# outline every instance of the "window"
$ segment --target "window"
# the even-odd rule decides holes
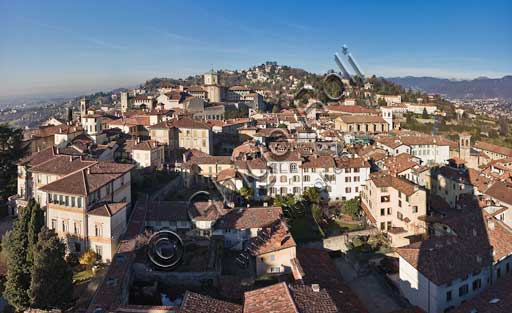
[[[387,208],[387,215],[391,215],[391,208]]]
[[[381,196],[381,201],[382,203],[389,202],[390,202],[390,197],[388,196]]]
[[[401,198],[402,196],[402,194],[399,190],[398,192],[398,197]]]
[[[359,192],[359,187],[355,187],[355,191],[356,193]]]
[[[51,228],[55,230],[57,229],[57,221],[56,219],[52,219],[51,222]]]
[[[358,168],[354,168],[353,171],[355,173],[359,173],[360,171],[360,169]]]
[[[291,163],[290,166],[290,172],[293,173],[297,173],[297,164],[293,163]]]
[[[351,193],[351,187],[346,187],[345,190],[346,193]]]
[[[304,168],[304,173],[309,173],[309,168]]]
[[[419,212],[418,211],[418,206],[413,206],[412,208],[412,212],[415,213]]]
[[[59,195],[59,204],[62,205],[64,204],[64,199],[63,195]]]
[[[271,273],[279,273],[281,272],[280,267],[271,267]]]
[[[461,297],[467,294],[468,292],[468,285],[466,284],[459,287],[459,296]]]
[[[79,197],[77,199],[77,206],[78,208],[82,208],[82,199],[83,198]]]
[[[95,224],[95,236],[97,237],[101,237],[102,235],[102,229],[101,225],[97,224]]]
[[[75,197],[71,197],[71,206],[74,207],[76,206],[76,198]]]
[[[299,182],[299,180],[300,180],[298,175],[294,175],[293,178],[293,182]]]
[[[398,200],[398,206],[401,207],[402,207],[402,203],[401,200]]]
[[[310,176],[309,175],[305,175],[304,178],[304,182],[309,182],[310,180]]]
[[[65,205],[68,206],[69,206],[69,196],[65,196]]]
[[[75,234],[79,235],[80,233],[80,223],[75,221],[74,224],[74,234]]]
[[[476,279],[475,281],[474,279],[472,286],[473,290],[477,290],[481,288],[481,279]]]
[[[287,177],[285,175],[281,175],[283,176],[280,176],[280,182],[282,183],[286,183],[287,181]]]
[[[280,190],[281,195],[285,195],[288,194],[288,191],[286,187],[281,187]]]
[[[351,182],[351,177],[345,177],[345,182]]]
[[[397,217],[399,220],[403,220],[403,214],[401,212],[397,212]]]
[[[102,247],[100,246],[95,246],[95,251],[97,256],[97,260],[101,260],[102,258]]]
[[[293,193],[295,194],[299,194],[300,192],[300,188],[298,187],[293,187]]]
[[[451,291],[447,291],[446,294],[446,301],[448,302],[452,300],[452,291],[450,290]]]
[[[62,224],[62,231],[64,232],[68,232],[68,226],[69,228],[68,221],[64,221],[63,219]]]
[[[387,229],[391,229],[392,227],[392,223],[393,222],[389,221],[387,223]]]
[[[381,222],[380,224],[380,228],[381,230],[385,230],[386,229],[385,226],[385,222]]]
[[[345,173],[351,173],[351,168],[345,168]]]
[[[381,208],[381,212],[380,215],[383,216],[385,215],[385,209],[383,208]]]
[[[353,179],[354,182],[359,182],[360,181],[360,177],[358,176],[354,176]]]

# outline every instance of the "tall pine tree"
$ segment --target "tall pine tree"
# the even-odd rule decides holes
[[[72,271],[70,267],[65,261],[65,245],[58,237],[53,230],[48,230],[45,226],[39,234],[37,243],[34,250],[34,262],[31,273],[32,275],[29,292],[31,303],[31,307],[41,309],[62,308],[71,302],[73,292],[72,275]]]
[[[4,296],[7,300],[15,309],[19,311],[29,306],[30,300],[27,291],[30,285],[30,279],[31,265],[27,260],[27,255],[29,247],[28,231],[32,213],[32,206],[28,206],[21,210],[12,230],[5,234],[2,241],[2,248],[5,253],[7,261],[7,270]]]

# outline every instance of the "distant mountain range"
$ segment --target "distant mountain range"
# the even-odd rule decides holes
[[[443,95],[449,98],[493,98],[512,99],[512,76],[508,75],[501,78],[492,79],[494,78],[481,77],[471,80],[455,80],[427,77],[415,77],[411,76],[403,77],[392,77],[387,79],[401,85],[405,88],[420,90],[430,93],[435,93]]]

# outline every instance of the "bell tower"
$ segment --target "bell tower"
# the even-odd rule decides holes
[[[207,73],[204,74],[204,84],[205,86],[214,85],[218,85],[218,76],[217,72],[212,69]]]
[[[89,101],[86,97],[80,99],[80,112],[81,116],[83,116],[87,114],[87,112],[89,105]]]
[[[459,157],[460,159],[468,161],[470,157],[471,145],[471,135],[467,133],[462,133],[460,134],[459,135]]]

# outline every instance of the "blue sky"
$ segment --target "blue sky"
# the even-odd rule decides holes
[[[320,73],[335,67],[331,56],[346,43],[366,74],[389,76],[415,75],[454,78],[472,78],[480,76],[498,77],[512,73],[512,1],[318,1],[135,1],[22,1],[0,0],[0,96],[62,92],[77,92],[134,85],[152,77],[181,77],[204,72],[212,67],[216,69],[242,69],[270,60]]]

